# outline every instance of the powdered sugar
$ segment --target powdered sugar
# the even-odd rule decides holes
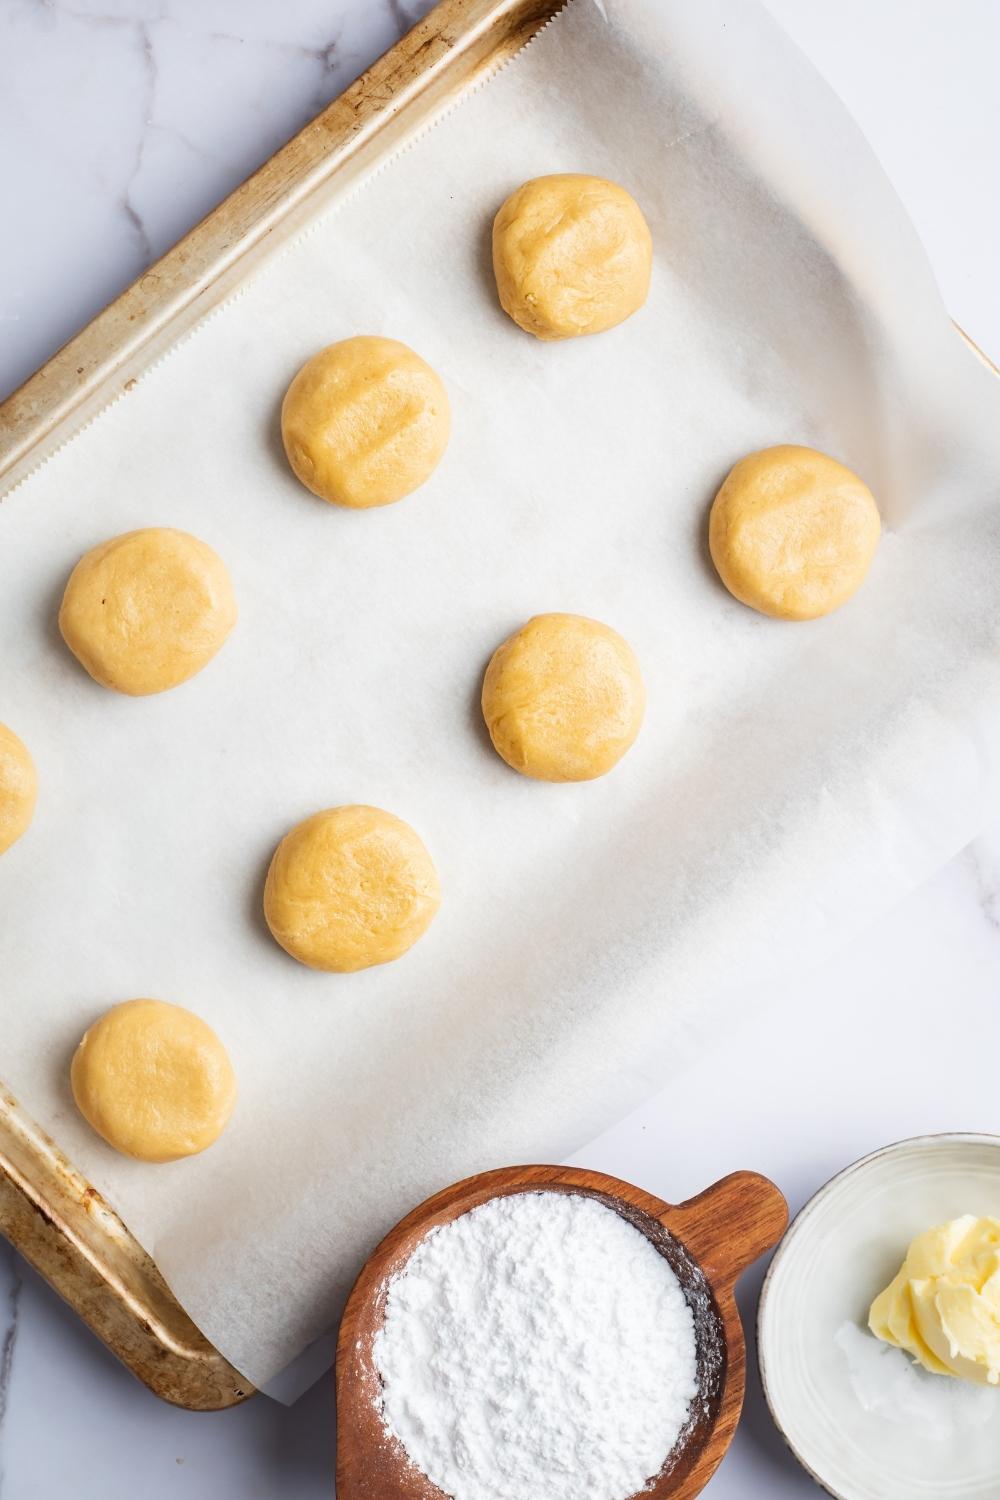
[[[862,1407],[877,1418],[905,1430],[907,1441],[913,1442],[916,1435],[934,1442],[946,1442],[997,1420],[997,1390],[926,1371],[915,1364],[907,1354],[878,1340],[866,1329],[848,1320],[837,1329],[835,1342],[847,1361],[850,1386]]]
[[[626,1500],[658,1473],[684,1427],[697,1390],[695,1322],[673,1269],[641,1232],[596,1199],[574,1194],[536,1191],[493,1199],[426,1236],[389,1288],[384,1324],[374,1343],[374,1359],[383,1383],[382,1418],[417,1467],[454,1500]]]

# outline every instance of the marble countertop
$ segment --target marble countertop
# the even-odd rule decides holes
[[[7,214],[0,246],[0,389],[10,389],[324,104],[429,6],[423,0],[72,0],[6,0],[0,11],[0,139],[4,140]],[[765,1171],[782,1185],[794,1210],[840,1166],[890,1140],[932,1130],[1000,1130],[993,1063],[1000,1033],[1000,794],[979,840],[834,962],[791,978],[767,1000],[766,1024],[760,1025],[761,997],[747,994],[747,1024],[721,1039],[713,1056],[574,1158],[676,1198],[741,1165]],[[231,1412],[200,1416],[164,1407],[133,1380],[7,1246],[0,1244],[0,1500],[48,1500],[62,1494],[227,1500],[315,1500],[332,1492],[333,1402],[327,1378],[289,1410],[262,1398]],[[951,313],[983,349],[1000,359],[1000,288],[994,264],[1000,217],[995,178],[1000,116],[994,64],[1000,48],[1000,7],[988,0],[841,0],[768,0],[771,7],[844,98],[867,132],[923,236]],[[752,1371],[745,1417],[729,1457],[707,1491],[716,1500],[780,1500],[819,1494],[784,1448],[767,1415]],[[763,1267],[746,1276],[740,1297],[749,1331]]]

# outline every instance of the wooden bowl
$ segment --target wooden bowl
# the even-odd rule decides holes
[[[674,1207],[634,1186],[599,1173],[566,1167],[525,1166],[504,1168],[471,1177],[438,1193],[407,1215],[380,1243],[362,1270],[347,1303],[339,1331],[336,1360],[337,1438],[336,1488],[339,1500],[442,1500],[443,1493],[409,1461],[401,1444],[384,1429],[378,1410],[381,1386],[373,1358],[373,1342],[383,1322],[389,1280],[401,1271],[420,1240],[431,1230],[494,1198],[526,1191],[566,1192],[596,1198],[628,1220],[664,1255],[679,1279],[695,1318],[699,1390],[686,1426],[658,1476],[642,1494],[643,1500],[689,1500],[704,1488],[726,1452],[738,1422],[744,1393],[746,1348],[733,1290],[741,1273],[780,1238],[787,1224],[788,1210],[782,1193],[765,1177],[749,1172],[733,1173],[686,1202]]]

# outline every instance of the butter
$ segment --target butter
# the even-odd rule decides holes
[[[926,1231],[911,1242],[899,1273],[870,1306],[869,1327],[878,1338],[904,1350],[929,1371],[990,1385],[1000,1384],[1000,1219],[967,1215]]]

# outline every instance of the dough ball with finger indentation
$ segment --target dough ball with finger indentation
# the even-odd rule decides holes
[[[170,528],[148,528],[127,533],[93,547],[74,568],[64,594],[59,615],[59,627],[67,645],[93,678],[104,686],[132,696],[155,694],[173,688],[199,673],[218,652],[236,623],[237,605],[225,563],[208,544],[183,531]]]
[[[527,181],[505,200],[493,225],[493,264],[501,307],[521,328],[543,340],[557,340],[601,332],[620,324],[642,306],[648,294],[652,264],[652,239],[644,215],[633,197],[616,183],[597,177],[578,174],[554,174]]]
[[[450,432],[450,406],[441,377],[417,354],[400,341],[374,336],[358,336],[333,344],[314,355],[295,376],[284,398],[281,416],[282,438],[287,458],[297,478],[314,494],[332,503],[351,508],[368,508],[391,504],[412,493],[430,477],[445,452]]]
[[[533,617],[498,648],[487,667],[482,690],[482,710],[495,750],[512,768],[531,778],[555,782],[589,781],[610,771],[634,743],[644,716],[646,696],[638,661],[630,644],[610,626],[573,614],[551,613]]]
[[[709,540],[712,559],[724,585],[740,601],[763,614],[798,622],[823,616],[842,606],[863,583],[881,536],[880,514],[870,490],[856,474],[825,454],[804,446],[782,445],[752,453],[734,466],[717,494],[710,515]]]
[[[0,723],[0,855],[12,846],[27,830],[34,812],[37,795],[37,774],[33,760],[26,746],[12,730]]]
[[[293,828],[281,841],[271,861],[264,890],[264,915],[274,939],[292,956],[311,968],[343,974],[399,959],[427,930],[440,905],[440,888],[433,860],[418,835],[405,821],[381,809],[363,805],[345,805],[318,812]]]
[[[70,1079],[76,1104],[87,1121],[112,1147],[124,1154],[149,1162],[170,1161],[202,1152],[218,1138],[228,1122],[236,1101],[236,1080],[227,1052],[215,1032],[200,1017],[180,1006],[153,999],[135,999],[114,1006],[88,1029],[74,1054]]]

